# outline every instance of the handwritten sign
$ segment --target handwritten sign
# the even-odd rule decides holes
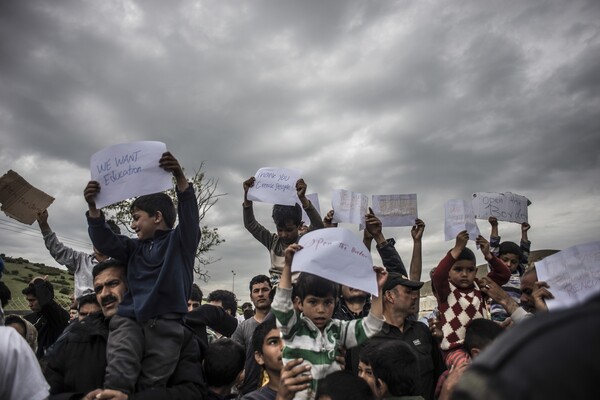
[[[96,207],[101,208],[125,199],[137,196],[164,191],[173,187],[172,175],[159,167],[159,161],[163,153],[167,151],[165,143],[151,141],[139,141],[112,146],[95,153],[90,159],[91,178],[100,184],[101,190],[96,199]]]
[[[476,222],[471,203],[463,200],[452,199],[447,201],[444,206],[445,210],[445,226],[444,228],[446,241],[454,239],[458,233],[466,229],[469,234],[469,239],[475,241],[480,234],[480,232]]]
[[[54,201],[54,198],[31,185],[17,173],[12,170],[10,170],[0,178],[0,203],[2,203],[1,209],[6,215],[23,223],[30,225],[36,221],[37,214],[47,209],[50,204]]]
[[[313,231],[303,235],[298,242],[304,248],[295,254],[292,264],[292,272],[308,272],[341,284],[365,291],[374,295],[378,295],[377,279],[372,267],[373,263],[370,252],[358,237],[347,229],[338,227]]]
[[[360,230],[364,229],[365,223],[365,215],[368,209],[368,197],[363,194],[341,189],[334,189],[332,192],[332,206],[334,211],[333,222],[344,222],[358,224]]]
[[[569,307],[580,304],[595,294],[600,293],[600,241],[570,247],[535,263],[538,279],[545,282],[550,286],[549,290],[555,298],[546,300],[548,308],[552,310]]]
[[[320,215],[320,208],[318,194],[316,193],[310,193],[312,194],[307,194],[306,196],[310,201],[313,206]],[[303,208],[302,210],[302,220],[305,224],[309,226],[311,225],[310,220],[305,210]],[[300,205],[300,202],[298,198],[298,202]]]
[[[473,194],[473,208],[476,218],[481,219],[487,219],[491,216],[495,217],[500,221],[514,222],[519,224],[528,221],[528,207],[531,203],[526,197],[509,192],[501,193],[478,192]]]
[[[417,212],[417,198],[416,194],[398,194],[394,195],[372,195],[372,208],[375,214],[381,221],[383,226],[387,227],[398,226],[410,226],[414,225],[415,221],[418,217]]]
[[[248,200],[268,203],[272,204],[289,205],[297,204],[298,200],[296,189],[296,182],[301,176],[301,170],[265,167],[259,169],[255,175],[255,185],[248,190]]]

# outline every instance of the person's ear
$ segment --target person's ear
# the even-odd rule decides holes
[[[297,296],[295,296],[293,302],[294,306],[301,312],[303,312],[303,307],[301,299]]]
[[[262,354],[257,351],[255,351],[254,354],[255,361],[256,361],[258,365],[262,366],[265,364],[264,359]]]
[[[376,394],[378,398],[382,398],[387,394],[388,390],[387,385],[384,381],[379,378],[376,378],[375,383],[377,394]]]
[[[162,212],[158,211],[156,211],[156,213],[154,215],[154,220],[155,224],[159,224],[164,220]]]
[[[478,356],[481,351],[479,348],[472,348],[469,353],[470,353],[471,358],[473,359],[477,356]]]

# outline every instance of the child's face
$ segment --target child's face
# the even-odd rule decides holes
[[[277,226],[277,234],[282,241],[287,245],[292,244],[297,242],[299,234],[299,226],[289,219],[284,226]]]
[[[505,253],[499,257],[502,262],[510,269],[511,273],[513,273],[517,270],[519,263],[519,257],[517,254],[511,253]]]
[[[334,311],[335,300],[332,294],[326,297],[318,297],[311,295],[307,295],[301,303],[300,307],[303,314],[311,320],[315,324],[318,329],[323,330],[331,319]]]
[[[262,366],[268,371],[280,371],[283,367],[282,357],[283,341],[280,334],[280,330],[277,328],[268,332],[263,342],[262,350],[262,354],[256,353],[255,356],[257,363]]]
[[[359,361],[358,370],[358,376],[362,379],[366,381],[374,395],[378,396],[376,384],[376,379],[369,364]]]
[[[132,212],[132,220],[131,227],[136,233],[139,240],[147,240],[153,238],[155,232],[159,226],[157,220],[154,216],[150,216],[146,211],[143,211],[135,207]]]
[[[477,270],[473,262],[469,260],[460,260],[454,263],[449,273],[449,279],[451,283],[455,286],[460,289],[467,289],[472,288],[476,275]]]

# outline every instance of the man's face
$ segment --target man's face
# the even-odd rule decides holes
[[[299,232],[299,226],[295,225],[293,221],[286,221],[286,224],[283,226],[277,226],[277,234],[284,243],[288,245],[294,243],[298,240]]]
[[[468,289],[473,287],[474,281],[476,276],[477,270],[474,263],[469,260],[460,260],[455,262],[449,272],[449,281],[455,286],[460,289]]]
[[[519,257],[517,254],[511,253],[505,253],[499,257],[502,262],[510,269],[511,273],[514,273],[517,269],[519,265]]]
[[[156,230],[159,226],[158,222],[155,216],[151,216],[145,211],[139,210],[138,208],[134,208],[132,212],[132,220],[131,227],[136,233],[139,240],[145,240],[152,239]]]
[[[188,312],[190,312],[199,307],[200,306],[200,302],[195,300],[190,300],[192,299],[188,300]]]
[[[368,297],[368,293],[364,291],[347,286],[343,285],[341,287],[342,296],[346,301],[351,302],[359,300],[364,300]]]
[[[78,315],[78,311],[75,309],[70,309],[69,313],[70,319],[70,320],[74,320],[77,319]]]
[[[103,313],[106,318],[109,318],[116,314],[118,306],[122,300],[124,294],[127,288],[124,280],[123,271],[125,269],[118,267],[109,267],[99,273],[94,279],[94,290]]]
[[[392,308],[394,312],[401,312],[408,315],[415,312],[419,299],[419,290],[414,290],[408,287],[399,284],[389,291],[392,301]]]
[[[376,379],[373,374],[373,372],[369,364],[359,361],[358,370],[358,376],[362,379],[366,381],[372,391],[374,396],[378,396],[376,384]]]
[[[263,342],[262,350],[262,354],[255,352],[255,358],[258,364],[264,367],[267,372],[274,372],[279,373],[283,367],[282,357],[283,341],[281,338],[280,331],[277,327],[268,332]]]
[[[27,294],[26,296],[26,300],[28,303],[29,308],[34,312],[38,312],[41,311],[41,307],[37,298],[32,294]]]
[[[251,300],[255,308],[259,310],[265,310],[270,309],[271,305],[271,301],[269,296],[271,288],[268,282],[255,283],[257,284],[252,285],[252,289],[250,294]]]
[[[98,304],[94,303],[86,303],[82,305],[81,305],[78,312],[78,318],[80,322],[82,320],[90,314],[95,313],[101,311],[101,307]]]
[[[526,311],[531,312],[535,312],[534,300],[532,294],[534,289],[534,285],[537,280],[537,275],[534,271],[530,273],[524,274],[521,278],[521,282],[520,287],[521,291],[520,304],[522,308]]]
[[[322,330],[328,323],[331,319],[334,311],[335,301],[333,295],[325,297],[318,297],[308,294],[300,304],[301,310],[307,318],[308,318],[315,324],[318,329]]]

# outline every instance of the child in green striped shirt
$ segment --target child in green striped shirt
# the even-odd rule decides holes
[[[285,264],[272,306],[272,310],[284,340],[284,347],[282,355],[284,364],[291,360],[300,358],[311,367],[310,373],[313,379],[308,389],[297,393],[295,399],[314,399],[318,383],[329,374],[342,369],[336,361],[336,356],[341,356],[340,347],[350,348],[361,344],[381,330],[383,322],[381,295],[381,289],[387,278],[387,273],[383,267],[373,267],[377,274],[379,297],[374,298],[370,312],[365,318],[348,321],[332,319],[338,288],[336,283],[309,273],[301,273],[296,283],[297,305],[300,312],[296,311],[292,299],[291,266],[294,254],[303,248],[297,244],[292,244],[285,250]]]

